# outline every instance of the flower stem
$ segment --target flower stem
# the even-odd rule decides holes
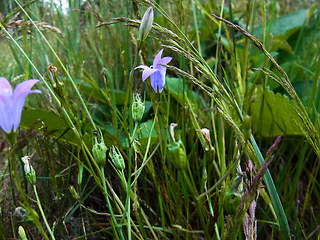
[[[104,193],[105,199],[107,203],[111,216],[113,222],[116,227],[117,231],[119,232],[120,236],[121,239],[125,239],[123,234],[122,231],[122,230],[119,226],[117,222],[114,214],[112,208],[107,192],[106,182],[104,172],[104,168],[105,167],[101,166],[101,178],[103,186]],[[115,233],[117,233],[116,231]]]
[[[130,144],[131,146],[134,141],[135,139],[135,134],[139,124],[137,123],[139,122],[135,122],[135,125],[131,138]]]
[[[51,229],[48,223],[45,215],[42,208],[40,200],[37,193],[36,185],[33,185],[34,192],[36,197],[38,206],[44,221],[48,231],[49,231],[49,233],[52,239],[55,240],[55,238]]]

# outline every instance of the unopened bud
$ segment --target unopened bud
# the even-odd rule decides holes
[[[139,94],[135,94],[135,98],[132,105],[132,116],[134,121],[136,122],[140,122],[143,116],[145,108],[145,106],[144,102],[141,101],[140,96]]]
[[[118,148],[113,146],[111,149],[110,156],[114,165],[120,170],[124,170],[125,169],[125,165],[123,157],[119,151],[119,149]]]
[[[199,130],[197,128],[196,131],[201,133],[205,139],[207,144],[206,148],[205,150],[207,151],[211,149],[211,150],[215,150],[214,149],[212,145],[210,134],[210,130],[206,128],[203,128]]]
[[[24,229],[21,225],[20,227],[19,225],[18,232],[20,236],[21,240],[28,240]]]
[[[70,193],[71,193],[73,198],[77,200],[81,199],[80,198],[74,187],[75,186],[70,185],[69,188]]]
[[[98,140],[98,136],[95,136],[95,143],[92,149],[92,151],[94,159],[99,167],[104,166],[106,162],[106,153],[108,149],[107,148],[105,144],[102,135],[100,138],[100,143]]]
[[[21,159],[24,164],[24,171],[26,175],[27,180],[31,183],[29,184],[35,185],[36,183],[36,174],[34,170],[29,161],[31,159],[27,156],[25,156],[21,158]]]
[[[140,45],[145,39],[146,39],[149,33],[152,26],[154,16],[153,9],[152,7],[149,7],[144,14],[143,19],[142,17],[141,23],[140,25],[137,39]]]
[[[61,81],[60,80],[56,74],[58,69],[57,68],[57,67],[52,64],[50,64],[47,68],[50,72],[52,76],[53,80],[52,86],[55,93],[59,96],[61,100],[65,100],[65,95],[66,97],[64,83]]]
[[[180,139],[178,142],[174,142],[169,144],[168,147],[168,151],[167,155],[170,162],[171,161],[176,168],[179,169],[185,169],[187,166],[187,157],[184,145]]]

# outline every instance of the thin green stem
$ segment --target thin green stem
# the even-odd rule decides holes
[[[37,203],[39,209],[41,214],[46,226],[49,233],[52,239],[55,240],[54,234],[53,233],[49,225],[45,215],[42,208],[40,199],[39,198],[37,192],[36,185],[33,185],[34,192],[36,197]]]
[[[139,122],[135,122],[135,126],[131,137],[130,145],[134,142],[135,138],[135,134],[139,124],[137,123]]]
[[[119,232],[118,233],[120,234],[120,238],[123,239],[125,239],[121,228],[118,224],[113,211],[109,198],[107,191],[105,175],[104,174],[104,168],[105,167],[101,166],[101,178],[104,191],[104,196],[110,212],[112,220],[117,230],[117,232],[114,228],[115,233]],[[112,223],[112,226],[114,229],[113,225]]]

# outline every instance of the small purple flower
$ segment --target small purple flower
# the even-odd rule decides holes
[[[20,123],[22,111],[27,95],[31,93],[41,93],[41,90],[30,90],[39,80],[33,79],[27,80],[17,85],[13,92],[11,86],[7,79],[0,77],[0,127],[7,133],[11,133],[12,131],[16,131]]]
[[[144,69],[143,73],[142,74],[142,80],[144,81],[150,76],[151,85],[155,92],[160,92],[163,90],[165,83],[166,67],[160,64],[168,64],[172,59],[172,57],[167,57],[161,58],[162,53],[163,49],[158,52],[153,62],[153,65],[149,67],[144,65],[140,65],[134,69],[140,68]]]

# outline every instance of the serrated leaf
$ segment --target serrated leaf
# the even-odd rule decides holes
[[[254,100],[251,106],[251,112],[253,128],[254,135],[259,135],[263,137],[273,137],[281,135],[304,135],[300,127],[300,126],[304,126],[300,118],[294,109],[295,107],[295,102],[291,100],[286,96],[279,93],[274,94],[272,91],[267,88],[264,91],[262,85],[258,85],[255,90],[253,98]]]

